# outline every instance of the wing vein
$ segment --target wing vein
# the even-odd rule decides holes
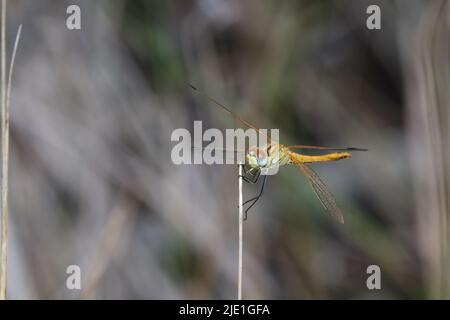
[[[326,210],[331,213],[332,216],[340,222],[344,224],[344,218],[341,211],[340,211],[332,194],[328,188],[325,184],[313,170],[301,162],[297,162],[296,164],[300,169],[307,179],[314,192]]]

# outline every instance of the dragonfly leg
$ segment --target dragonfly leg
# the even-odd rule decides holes
[[[245,172],[244,170],[245,174],[241,176],[238,177],[242,177],[245,182],[252,184],[254,184],[258,182],[261,172],[261,170],[257,170],[255,173]]]
[[[252,198],[244,202],[243,205],[248,204],[246,203],[252,202],[248,208],[246,210],[245,208],[244,220],[247,220],[248,212],[256,203],[262,195],[264,191],[264,188],[266,183],[267,175],[264,175],[262,185],[259,194],[255,197]]]

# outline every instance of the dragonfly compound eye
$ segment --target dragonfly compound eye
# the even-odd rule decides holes
[[[268,162],[266,157],[262,158],[257,158],[257,162],[260,167],[262,167],[266,166]]]
[[[267,165],[268,161],[267,157],[267,153],[262,149],[258,149],[256,154],[256,158],[258,165],[258,166],[263,167]]]
[[[251,147],[248,152],[246,158],[248,164],[252,167],[264,167],[268,164],[268,160],[266,151],[263,149],[255,147]]]

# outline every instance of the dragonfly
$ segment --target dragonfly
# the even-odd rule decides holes
[[[365,148],[347,147],[336,147],[301,145],[294,145],[286,146],[273,141],[268,137],[270,141],[266,146],[262,147],[250,146],[245,155],[245,164],[243,164],[243,173],[242,177],[245,182],[252,184],[257,183],[264,170],[268,170],[276,166],[295,165],[304,176],[324,208],[340,223],[344,224],[344,217],[341,211],[337,205],[334,197],[327,186],[313,169],[308,164],[335,161],[352,157],[351,151],[369,151]],[[189,84],[192,89],[226,112],[233,118],[249,128],[253,129],[260,133],[260,129],[239,116],[230,109],[194,86]],[[263,175],[263,181],[257,196],[247,200],[243,204],[244,206],[249,204],[245,211],[244,220],[246,220],[248,212],[262,196],[266,183],[267,175]],[[309,155],[297,152],[294,150],[318,150],[325,151],[328,153],[317,155]]]

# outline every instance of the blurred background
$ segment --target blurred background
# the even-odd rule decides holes
[[[370,151],[353,155],[352,159],[312,166],[331,189],[347,221],[343,226],[335,222],[324,210],[298,169],[284,166],[276,176],[269,178],[264,195],[251,211],[244,227],[243,297],[249,299],[415,299],[450,298],[449,221],[450,135],[449,4],[445,1],[368,1],[358,0],[320,1],[202,0],[180,1],[93,1],[20,0],[8,2],[8,33],[10,49],[19,23],[24,25],[18,52],[11,99],[10,215],[8,292],[11,299],[235,299],[237,292],[238,216],[238,192],[237,165],[174,165],[171,160],[171,132],[178,127],[192,129],[194,120],[203,120],[203,128],[235,128],[241,125],[188,88],[191,82],[260,128],[279,128],[281,144],[335,145],[365,147]],[[66,267],[75,264],[82,269],[82,291],[66,289]],[[69,31],[66,27],[66,7],[77,3],[81,9],[81,31]],[[381,267],[381,290],[368,290],[366,268],[373,263]],[[376,3],[381,9],[381,30],[366,29],[367,8]],[[244,184],[245,200],[257,193],[257,186]]]

